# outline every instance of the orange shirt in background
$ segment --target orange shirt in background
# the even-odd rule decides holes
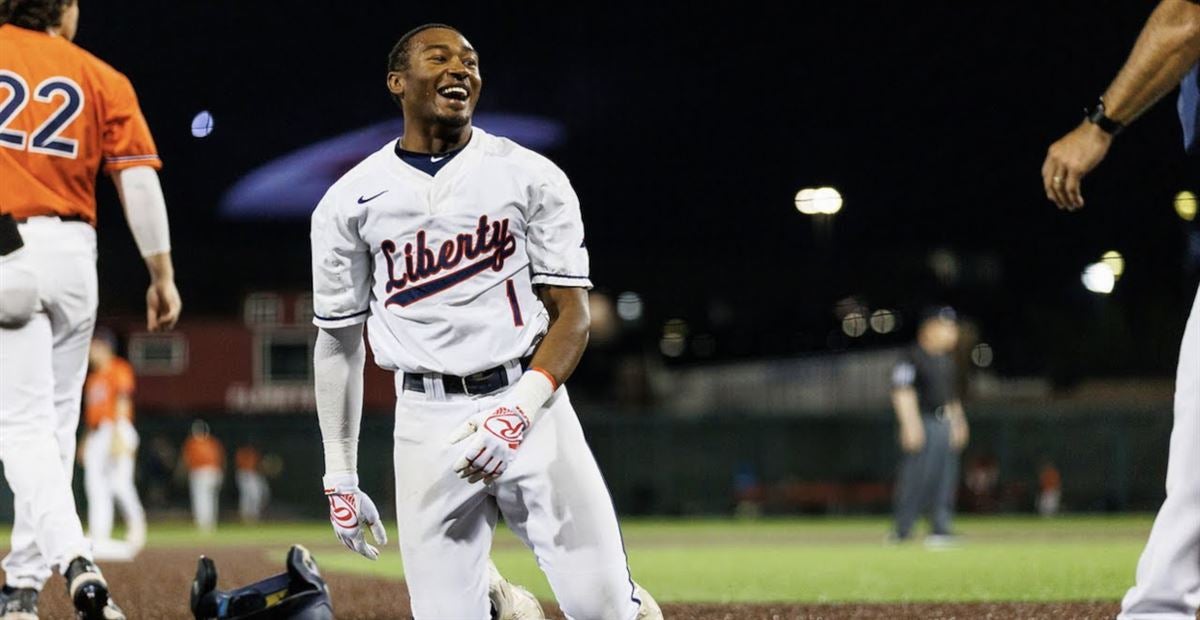
[[[108,367],[101,371],[95,371],[88,374],[84,387],[85,403],[85,420],[88,428],[93,430],[99,427],[102,422],[115,422],[117,402],[122,397],[132,398],[135,387],[134,371],[128,362],[118,357],[113,357]],[[132,406],[130,412],[132,423]]]
[[[224,450],[220,442],[211,435],[203,436],[190,436],[183,445],[183,459],[189,471],[207,467],[214,467],[223,470],[225,457]]]
[[[236,466],[239,471],[257,472],[261,461],[261,455],[253,446],[241,446],[237,451],[235,456]]]
[[[1052,465],[1047,465],[1042,467],[1039,473],[1039,483],[1042,491],[1051,491],[1061,489],[1061,475],[1058,469]]]
[[[7,24],[0,25],[0,111],[9,115],[0,121],[0,212],[20,219],[42,215],[76,216],[96,225],[95,184],[101,164],[108,174],[137,165],[161,169],[158,153],[130,81],[121,73],[63,37]]]

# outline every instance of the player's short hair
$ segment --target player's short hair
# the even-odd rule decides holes
[[[79,0],[0,0],[0,24],[8,24],[36,31],[44,31],[50,28],[60,26],[64,10]]]
[[[93,340],[105,343],[114,353],[118,350],[118,339],[117,334],[111,329],[103,326],[99,326],[95,328],[93,335]]]
[[[393,47],[388,55],[387,62],[387,72],[401,72],[408,69],[410,60],[410,42],[418,34],[426,30],[439,28],[453,31],[461,35],[461,31],[452,26],[440,23],[429,23],[415,27],[402,35]],[[400,106],[400,99],[393,94],[394,101]]]

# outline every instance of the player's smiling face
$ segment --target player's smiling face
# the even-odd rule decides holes
[[[463,36],[455,31],[441,28],[433,28],[416,34],[410,43],[409,68],[401,74],[394,74],[401,78],[398,85],[402,90],[405,117],[432,121],[456,127],[467,126],[470,121],[482,87],[478,55]]]

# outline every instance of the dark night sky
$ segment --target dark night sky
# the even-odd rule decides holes
[[[1121,64],[1153,3],[1063,1],[996,3],[738,3],[697,10],[696,3],[428,3],[424,9],[407,2],[84,2],[79,43],[132,77],[166,163],[163,178],[172,218],[180,282],[189,314],[232,314],[247,289],[304,289],[308,284],[307,222],[226,222],[215,215],[220,196],[241,174],[290,150],[397,115],[383,87],[384,59],[395,39],[413,25],[438,20],[459,26],[481,53],[485,87],[480,110],[536,114],[558,119],[568,126],[567,146],[548,154],[568,172],[583,202],[595,282],[608,291],[637,290],[647,302],[648,326],[678,316],[717,336],[719,356],[781,355],[826,350],[836,300],[855,294],[872,307],[914,308],[933,299],[951,301],[980,322],[985,337],[996,343],[1000,369],[1011,372],[1155,374],[1170,371],[1195,282],[1182,269],[1184,229],[1170,204],[1179,189],[1200,190],[1198,163],[1183,156],[1173,105],[1165,101],[1122,136],[1110,157],[1084,187],[1090,205],[1083,214],[1061,215],[1044,200],[1038,174],[1047,144],[1078,121]],[[110,184],[101,193],[102,314],[137,311],[143,279]],[[838,186],[847,200],[830,244],[818,244],[810,223],[791,206],[800,186]],[[1079,285],[1079,271],[1109,248],[1124,252],[1130,269],[1109,299],[1095,299]],[[964,277],[956,287],[938,285],[924,264],[932,248],[949,248],[962,258]],[[189,119],[202,108],[213,111],[217,131],[202,141],[189,136]],[[733,310],[732,324],[709,324],[714,301]],[[988,259],[1001,267],[997,281],[973,276]],[[852,348],[894,343],[900,336],[849,343]],[[1060,363],[1095,350],[1089,366]]]

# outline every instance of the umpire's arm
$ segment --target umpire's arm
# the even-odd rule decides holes
[[[1127,61],[1103,96],[1105,116],[1124,125],[1130,123],[1179,84],[1190,68],[1200,61],[1200,0],[1162,0],[1145,25]],[[1063,209],[1074,210],[1085,206],[1081,191],[1081,180],[1104,159],[1113,137],[1094,123],[1085,121],[1050,147],[1042,169],[1044,189],[1048,198]]]

